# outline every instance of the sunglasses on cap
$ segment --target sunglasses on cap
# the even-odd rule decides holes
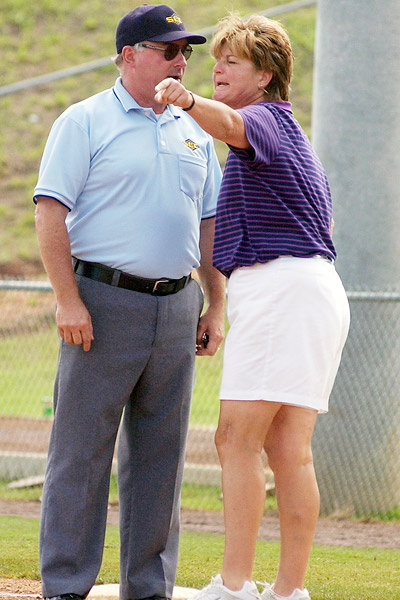
[[[170,61],[174,59],[178,54],[180,50],[187,61],[191,55],[193,50],[191,46],[187,45],[182,47],[176,44],[169,44],[164,48],[141,42],[136,45],[146,48],[158,50],[164,52],[164,58],[166,61]]]

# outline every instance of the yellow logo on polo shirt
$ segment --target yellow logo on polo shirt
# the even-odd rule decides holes
[[[172,16],[166,17],[166,21],[169,23],[180,24],[182,23],[182,21],[179,16],[175,13]]]
[[[196,143],[189,139],[188,139],[184,141],[184,143],[189,149],[194,150],[198,149],[200,147]]]

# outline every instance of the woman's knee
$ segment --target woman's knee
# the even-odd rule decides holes
[[[221,460],[228,453],[236,455],[261,455],[265,438],[275,414],[279,409],[279,405],[272,405],[263,401],[222,401],[220,415],[218,426],[215,436],[215,444]]]
[[[258,439],[257,435],[250,433],[247,429],[245,430],[231,422],[219,423],[214,439],[216,448],[221,463],[227,455],[250,454],[261,454],[263,447],[262,438]]]
[[[314,411],[291,407],[284,406],[275,418],[269,431],[265,439],[264,448],[267,454],[270,468],[274,471],[280,468],[290,469],[308,465],[312,465],[313,461],[311,443],[314,426],[317,413]]]
[[[238,438],[238,434],[234,432],[234,426],[230,423],[226,423],[222,424],[220,423],[216,431],[214,439],[215,444],[218,455],[220,460],[224,458],[226,454],[231,452],[235,448],[235,444],[234,440]]]
[[[313,457],[310,443],[306,442],[301,444],[292,442],[291,440],[281,440],[277,439],[274,443],[265,445],[265,449],[268,459],[268,465],[275,474],[280,469],[290,470],[310,465],[311,467],[313,464]]]

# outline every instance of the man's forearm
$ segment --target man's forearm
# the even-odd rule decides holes
[[[225,296],[226,278],[212,265],[213,253],[213,248],[215,228],[215,218],[202,220],[201,227],[200,243],[201,259],[201,264],[198,270],[198,274],[203,288],[208,305],[213,307],[216,310],[220,310],[224,311],[225,307]]]
[[[219,271],[210,265],[202,265],[197,271],[204,293],[208,308],[220,313],[223,314],[225,310],[226,286],[226,279]]]
[[[64,301],[70,296],[78,294],[75,278],[73,272],[71,261],[70,241],[65,223],[65,218],[68,211],[54,199],[50,198],[39,198],[36,209],[35,218],[36,229],[39,246],[44,266],[48,275],[58,301]]]
[[[66,343],[81,345],[86,352],[90,349],[93,338],[93,329],[90,314],[80,297],[72,266],[71,258],[70,243],[65,221],[67,209],[52,198],[40,197],[38,201],[36,212],[36,229],[43,262],[56,296],[57,304],[57,313],[56,317],[59,333]]]
[[[225,303],[225,277],[216,269],[212,265],[212,260],[214,233],[214,228],[215,218],[202,220],[201,227],[200,245],[201,255],[201,264],[198,270],[198,275],[205,294],[207,305],[206,310],[201,317],[199,324],[197,336],[197,355],[213,355],[218,349],[224,337]],[[204,348],[203,339],[205,333],[208,337],[208,345]]]

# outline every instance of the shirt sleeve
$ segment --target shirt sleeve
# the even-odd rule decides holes
[[[44,151],[40,167],[38,180],[34,193],[34,201],[37,196],[50,196],[64,204],[69,210],[73,208],[87,180],[90,164],[90,150],[88,129],[66,112],[55,121],[50,132]]]
[[[230,146],[230,149],[242,160],[254,167],[272,163],[278,154],[280,149],[280,133],[278,124],[274,116],[268,108],[263,104],[256,104],[247,106],[238,110],[244,121],[246,136],[251,148],[246,150],[235,148]]]

